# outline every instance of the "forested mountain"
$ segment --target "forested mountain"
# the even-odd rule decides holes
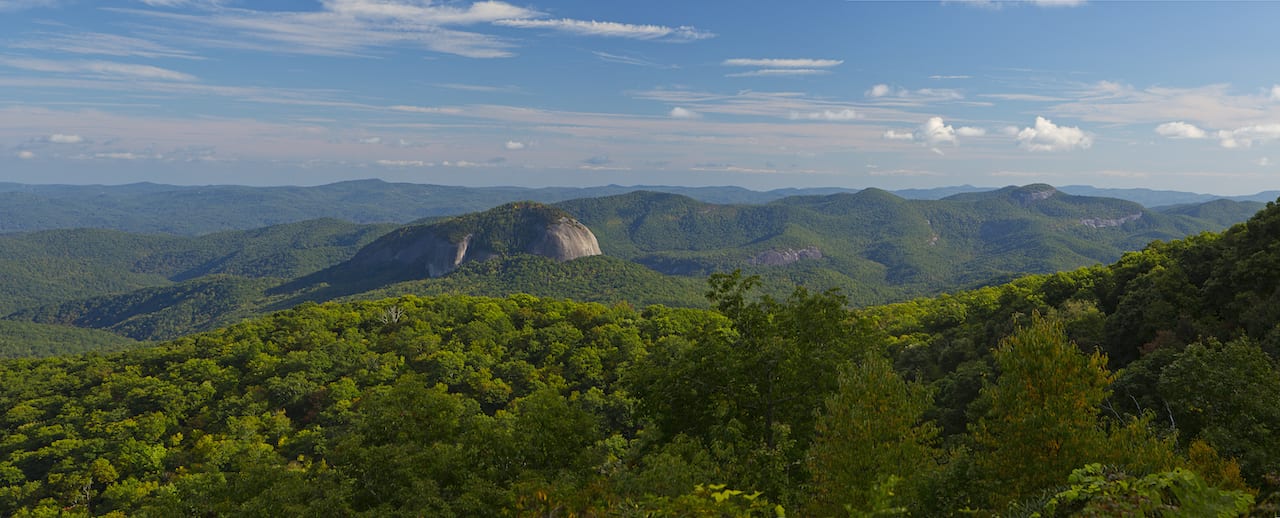
[[[617,196],[566,201],[553,207],[529,202],[504,205],[484,212],[398,227],[321,220],[189,237],[138,235],[98,230],[64,230],[0,235],[0,275],[8,294],[0,308],[10,319],[107,329],[138,340],[165,339],[214,328],[302,302],[418,294],[456,293],[495,296],[518,292],[586,301],[705,306],[699,284],[708,274],[738,269],[761,277],[763,292],[781,297],[797,284],[819,291],[838,287],[857,307],[1008,280],[1029,273],[1047,273],[1110,261],[1153,240],[1165,240],[1223,227],[1248,216],[1249,205],[1225,200],[1155,212],[1122,200],[1065,195],[1044,184],[949,196],[941,200],[907,200],[883,190],[790,197],[761,205],[715,205],[674,194],[639,191]],[[609,257],[563,261],[602,252]],[[557,258],[540,261],[528,254]]]
[[[572,199],[620,195],[638,190],[673,193],[716,204],[766,204],[786,197],[854,193],[859,189],[829,188],[789,188],[763,192],[734,187],[624,186],[526,188],[514,187],[465,187],[383,182],[379,180],[358,180],[311,187],[178,186],[147,183],[108,186],[32,185],[0,182],[0,233],[75,228],[98,228],[150,234],[198,235],[225,230],[244,230],[326,217],[360,223],[408,223],[416,220],[476,212],[506,203],[528,200],[551,204]],[[1280,193],[1274,192],[1232,197],[1138,189],[1100,189],[1084,186],[1074,186],[1061,189],[1070,194],[1119,198],[1137,202],[1149,207],[1207,202],[1217,199],[1263,202],[1274,200]],[[938,199],[958,193],[988,191],[992,188],[962,186],[931,189],[906,189],[895,193],[907,199]]]
[[[43,304],[170,285],[208,275],[221,274],[250,278],[288,279],[311,273],[349,258],[362,247],[395,227],[391,225],[361,225],[329,219],[322,219],[243,231],[229,231],[194,237],[131,234],[117,231],[90,229],[54,230],[29,233],[0,234],[0,313]]]
[[[758,297],[755,279],[734,273],[710,277],[707,310],[582,303],[518,295],[495,299],[450,295],[300,306],[271,316],[147,348],[119,353],[1,361],[0,514],[118,515],[627,516],[1041,515],[1268,516],[1280,510],[1280,278],[1280,205],[1273,205],[1227,232],[1156,243],[1109,265],[1017,279],[1009,284],[851,311],[842,295],[798,289],[785,298]],[[1079,202],[1044,209],[1078,217]],[[879,194],[877,207],[901,203]]]
[[[786,290],[777,287],[798,283],[814,289],[841,288],[857,305],[871,304],[1011,278],[1028,273],[1046,273],[1117,260],[1124,251],[1137,249],[1154,240],[1169,240],[1208,230],[1218,230],[1252,215],[1256,206],[1223,200],[1202,212],[1184,206],[1170,213],[1149,210],[1123,200],[1066,195],[1044,184],[954,195],[941,200],[908,200],[878,189],[821,196],[795,196],[756,206],[715,205],[672,194],[647,192],[564,202],[559,205],[593,229],[605,254],[631,260],[668,274],[701,276],[739,268],[762,277],[775,295]]]

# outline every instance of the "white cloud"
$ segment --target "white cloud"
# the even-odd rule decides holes
[[[1270,123],[1243,127],[1232,130],[1222,130],[1217,133],[1221,146],[1229,149],[1250,147],[1254,144],[1280,139],[1280,123]]]
[[[122,57],[204,59],[189,51],[172,48],[152,41],[120,35],[101,33],[75,33],[73,34],[51,34],[42,39],[13,43],[13,47],[17,48],[41,50],[51,50],[61,52],[79,54],[108,55]]]
[[[916,131],[916,139],[931,145],[935,145],[943,143],[949,143],[954,145],[956,142],[956,133],[954,128],[950,125],[946,125],[941,117],[931,117]]]
[[[0,0],[0,12],[7,12],[16,11],[41,7],[51,7],[58,4],[57,0]]]
[[[27,150],[23,150],[18,152],[16,156],[20,159],[27,160],[34,159],[36,155],[31,151]]]
[[[666,65],[638,57],[621,55],[598,51],[592,51],[593,54],[604,61],[629,65],[663,69],[674,69],[679,67],[675,65]]]
[[[457,108],[441,107],[427,107],[408,105],[394,105],[387,108],[394,111],[413,113],[446,114],[459,114],[462,110]]]
[[[159,155],[150,155],[138,154],[130,152],[109,152],[107,153],[98,153],[93,156],[96,158],[102,159],[123,160],[140,160],[158,158],[163,158]]]
[[[831,71],[820,69],[763,69],[753,71],[729,74],[725,77],[744,77],[795,76],[822,75],[829,74]]]
[[[49,142],[57,144],[76,144],[81,143],[85,140],[80,135],[72,134],[54,134],[48,137]]]
[[[790,120],[811,120],[834,121],[848,121],[857,119],[858,115],[854,110],[850,108],[839,110],[825,110],[813,112],[791,112],[789,116]]]
[[[383,140],[381,137],[367,137],[365,138],[361,138],[357,141],[362,144],[381,144]]]
[[[1041,7],[1076,7],[1085,5],[1088,2],[1085,0],[1025,0],[1029,3]]]
[[[679,42],[700,40],[715,37],[713,33],[702,31],[690,26],[671,27],[658,25],[634,24],[589,20],[576,20],[567,19],[507,19],[494,21],[495,25],[531,29],[548,29],[580,35],[648,40],[660,39]]]
[[[1258,165],[1264,167],[1268,166],[1272,163],[1268,157],[1262,157],[1257,160],[1254,162]]]
[[[0,64],[19,69],[41,72],[64,73],[83,73],[141,79],[188,82],[198,80],[195,76],[189,74],[152,66],[103,61],[60,61],[40,59],[14,58],[0,58]]]
[[[380,0],[329,0],[321,3],[331,12],[355,18],[406,21],[414,20],[434,25],[462,25],[532,17],[541,15],[536,11],[497,1],[486,1],[476,2],[464,8],[442,3],[420,2],[404,2]]]
[[[1016,136],[1019,146],[1030,151],[1045,151],[1049,152],[1064,151],[1075,149],[1088,149],[1092,144],[1092,136],[1077,127],[1059,126],[1048,119],[1037,116],[1034,126],[1021,129]]]
[[[521,142],[515,141],[510,141],[510,140],[505,143],[505,149],[510,150],[522,150],[526,148],[526,144]]]
[[[765,59],[735,58],[723,61],[721,65],[728,66],[735,66],[758,67],[771,69],[788,68],[827,68],[837,66],[843,63],[843,60],[821,59]]]
[[[878,98],[890,95],[893,91],[889,85],[885,84],[876,84],[871,89],[867,90],[865,94],[867,97]]]
[[[949,4],[953,3],[973,7],[992,10],[999,10],[1007,6],[1030,5],[1045,8],[1068,7],[1076,7],[1085,5],[1087,0],[944,0],[943,4]]]
[[[701,117],[701,114],[695,111],[681,107],[675,107],[670,110],[669,115],[671,118],[680,119],[696,119]]]
[[[378,165],[388,167],[430,167],[436,164],[429,162],[425,162],[421,160],[387,160],[378,160],[374,163]]]
[[[1206,137],[1206,132],[1202,129],[1192,124],[1180,121],[1161,124],[1154,129],[1159,135],[1171,138],[1192,139],[1200,139]]]
[[[937,102],[956,101],[964,99],[964,95],[953,89],[941,89],[927,88],[914,90],[892,87],[886,84],[877,84],[863,93],[866,97],[879,100],[878,102],[885,104],[918,105],[930,102]]]
[[[882,134],[882,138],[890,140],[904,140],[915,141],[931,146],[931,151],[940,155],[945,154],[935,146],[946,144],[957,145],[957,136],[974,137],[986,135],[984,129],[969,127],[962,127],[957,129],[950,125],[946,124],[943,118],[935,116],[928,119],[914,131],[909,133],[892,130],[888,130]]]
[[[1270,93],[1270,99],[1273,101],[1280,102],[1280,85],[1276,85],[1271,88]]]

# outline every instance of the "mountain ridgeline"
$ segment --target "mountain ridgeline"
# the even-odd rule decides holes
[[[706,307],[701,281],[709,274],[739,269],[761,278],[763,292],[781,297],[797,284],[816,290],[840,289],[855,306],[883,303],[1112,261],[1155,240],[1168,240],[1224,227],[1251,215],[1255,204],[1222,200],[1200,207],[1182,205],[1158,211],[1122,200],[1068,195],[1043,184],[974,193],[961,193],[938,200],[907,200],[881,189],[788,197],[760,205],[717,205],[670,193],[639,191],[615,196],[570,200],[552,206],[521,201],[462,216],[428,219],[407,226],[361,225],[323,220],[191,237],[146,236],[102,230],[58,230],[0,235],[0,246],[11,260],[0,262],[8,319],[111,330],[137,340],[168,339],[309,301],[452,293],[500,297],[513,292],[590,301]]]

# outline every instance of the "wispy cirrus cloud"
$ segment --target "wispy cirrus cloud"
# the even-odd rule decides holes
[[[222,6],[189,12],[110,8],[114,11],[165,21],[165,35],[169,39],[215,47],[322,56],[373,56],[393,47],[421,48],[429,51],[475,58],[501,58],[513,56],[518,43],[505,37],[484,32],[481,27],[485,25],[532,30],[549,30],[576,35],[676,42],[694,41],[714,37],[713,33],[690,26],[671,26],[562,18],[549,20],[541,11],[500,1],[431,3],[408,0],[328,0],[321,3],[318,11],[268,11]]]
[[[507,19],[494,21],[494,25],[527,29],[547,29],[576,35],[623,38],[645,40],[659,40],[675,42],[686,42],[712,38],[716,34],[688,26],[671,27],[662,25],[636,24],[590,20],[579,20],[566,18],[558,19],[526,19]]]
[[[828,68],[837,66],[843,63],[843,60],[798,58],[792,59],[760,58],[735,58],[723,60],[722,65],[727,66],[755,67],[764,68]]]
[[[31,40],[15,42],[9,46],[14,48],[49,51],[77,54],[102,55],[121,57],[166,58],[189,59],[199,60],[204,58],[192,52],[161,44],[150,40],[123,35],[92,32],[82,33],[57,33],[41,34]]]
[[[596,56],[600,59],[607,62],[637,66],[662,69],[673,69],[680,68],[676,65],[668,65],[659,63],[646,59],[640,57],[615,54],[599,51],[592,51],[592,54]]]
[[[195,76],[181,72],[153,66],[106,61],[68,61],[0,56],[0,65],[30,71],[56,73],[85,73],[103,76],[157,80],[190,82],[198,80]]]
[[[0,12],[12,12],[43,7],[53,7],[59,4],[59,0],[0,0]]]
[[[831,73],[829,69],[842,64],[844,60],[801,58],[733,58],[722,61],[722,66],[739,67],[757,67],[757,70],[727,74],[726,77],[772,77],[822,75]]]

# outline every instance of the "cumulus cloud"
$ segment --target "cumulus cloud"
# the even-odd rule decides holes
[[[362,144],[381,144],[383,140],[381,137],[367,137],[358,139],[358,142]]]
[[[1271,88],[1270,93],[1270,99],[1273,101],[1280,102],[1280,85],[1276,85]]]
[[[526,148],[526,144],[521,142],[515,141],[510,141],[510,140],[505,143],[505,149],[510,150],[522,150]]]
[[[1217,136],[1222,147],[1231,149],[1238,148],[1247,148],[1257,143],[1280,139],[1280,123],[1270,123],[1243,127],[1232,130],[1223,130],[1218,132]]]
[[[789,116],[790,120],[810,120],[833,121],[848,121],[858,119],[858,114],[852,109],[847,108],[840,110],[826,110],[811,112],[791,112]]]
[[[916,139],[931,145],[935,145],[943,143],[949,143],[954,145],[956,142],[956,131],[952,126],[946,125],[941,117],[931,117],[916,131]]]
[[[1048,119],[1038,116],[1035,121],[1034,126],[1021,129],[1015,137],[1019,146],[1030,151],[1037,151],[1053,152],[1077,149],[1089,149],[1092,144],[1092,136],[1077,127],[1063,126],[1058,126]]]
[[[635,24],[589,20],[579,20],[567,19],[508,19],[495,21],[495,25],[531,29],[549,29],[579,35],[623,38],[644,40],[693,41],[714,37],[715,34],[689,26],[672,27],[657,25]]]
[[[84,138],[79,135],[73,134],[54,134],[48,137],[48,141],[51,143],[60,144],[76,144],[84,142]]]
[[[931,146],[933,152],[940,155],[945,154],[935,146],[942,144],[956,145],[958,141],[957,137],[976,137],[985,135],[985,130],[968,126],[957,128],[946,124],[943,118],[935,116],[927,120],[912,132],[905,132],[889,130],[882,134],[882,138],[889,140],[901,140],[914,141]]]
[[[1196,139],[1204,138],[1207,134],[1204,130],[1192,124],[1180,121],[1175,122],[1170,122],[1161,124],[1155,128],[1156,133],[1169,138]]]
[[[28,150],[18,151],[17,156],[19,159],[28,160],[34,159],[36,155],[31,151]]]
[[[702,117],[698,112],[681,107],[673,107],[668,114],[671,118],[680,119],[696,119]]]
[[[893,93],[893,89],[887,84],[877,84],[865,92],[867,97],[878,98],[887,96]]]

